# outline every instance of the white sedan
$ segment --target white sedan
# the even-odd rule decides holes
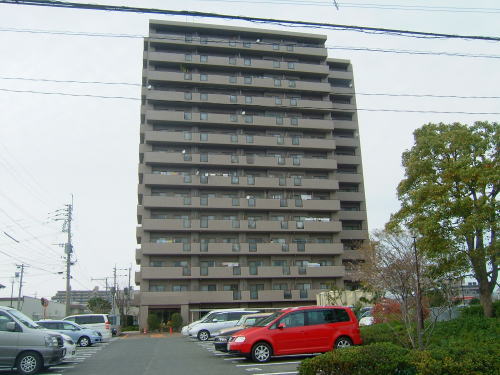
[[[64,334],[60,334],[63,338],[64,343],[65,355],[63,358],[63,361],[71,361],[76,355],[76,345],[70,336]]]

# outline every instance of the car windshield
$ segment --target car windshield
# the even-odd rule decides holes
[[[42,327],[37,324],[32,320],[28,317],[22,313],[16,310],[10,310],[9,312],[20,321],[24,325],[29,328],[38,329],[42,329]]]
[[[278,311],[274,313],[273,314],[262,319],[257,321],[254,326],[257,327],[262,327],[266,326],[277,318],[283,314],[283,311]]]
[[[206,322],[210,321],[215,317],[217,313],[211,313],[209,314],[202,319],[201,322]]]

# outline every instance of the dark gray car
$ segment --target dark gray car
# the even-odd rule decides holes
[[[16,368],[19,373],[25,375],[31,375],[37,373],[40,369],[49,367],[61,363],[64,356],[63,339],[61,335],[41,328],[29,318],[20,312],[12,308],[6,307],[0,307],[0,368],[7,369],[12,369]]]

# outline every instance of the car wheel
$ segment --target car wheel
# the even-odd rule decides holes
[[[337,339],[334,346],[335,349],[338,349],[350,347],[354,344],[350,338],[343,336]]]
[[[210,337],[210,333],[206,330],[201,330],[200,332],[199,330],[197,337],[199,341],[207,341]]]
[[[91,341],[90,340],[87,336],[83,336],[79,339],[78,344],[81,347],[87,347],[91,345]]]
[[[19,374],[26,375],[31,375],[37,373],[41,369],[43,365],[43,361],[39,354],[32,352],[27,352],[21,354],[17,360],[16,366]]]
[[[253,362],[257,362],[261,363],[268,362],[270,359],[272,354],[272,350],[269,344],[263,342],[259,342],[253,346],[251,354]]]

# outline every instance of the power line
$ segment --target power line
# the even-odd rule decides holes
[[[422,97],[445,98],[475,99],[500,99],[500,96],[471,96],[449,95],[420,94],[396,93],[372,93],[356,92],[356,95],[377,96],[411,97]],[[68,80],[60,80],[41,78],[17,77],[5,77],[0,76],[0,79],[13,80],[17,80],[49,82],[66,83],[66,82],[73,83],[92,84],[115,85],[142,86],[141,83],[127,82],[86,81]],[[139,100],[139,98],[129,97],[130,99]],[[116,96],[111,97],[112,98],[121,98]]]
[[[0,0],[0,3],[15,5],[23,5],[90,10],[119,12],[183,16],[245,21],[257,23],[261,23],[309,28],[316,28],[359,32],[375,34],[380,34],[418,38],[460,39],[467,40],[500,41],[500,37],[492,36],[450,34],[397,29],[351,25],[334,24],[328,23],[278,19],[258,17],[230,15],[209,12],[187,11],[179,11],[155,8],[147,8],[120,6],[101,4],[93,4],[58,1],[32,0]]]
[[[325,49],[332,50],[344,50],[360,52],[390,53],[397,54],[402,54],[419,55],[423,56],[427,55],[453,57],[483,58],[488,59],[499,59],[500,55],[496,55],[475,53],[453,52],[417,50],[409,50],[382,48],[377,48],[361,46],[332,46],[326,45]],[[94,33],[73,31],[55,30],[21,29],[11,28],[0,28],[0,32],[30,33],[37,34],[62,35],[71,36],[103,37],[110,38],[125,38],[138,39],[147,38],[147,35],[123,34],[101,33]],[[165,36],[155,36],[154,39],[165,40],[184,40],[180,38]],[[225,44],[227,44],[227,41],[215,40],[207,40],[207,42]],[[281,44],[279,43],[269,43],[260,41],[259,44]],[[310,46],[307,48],[325,48],[321,46]]]

